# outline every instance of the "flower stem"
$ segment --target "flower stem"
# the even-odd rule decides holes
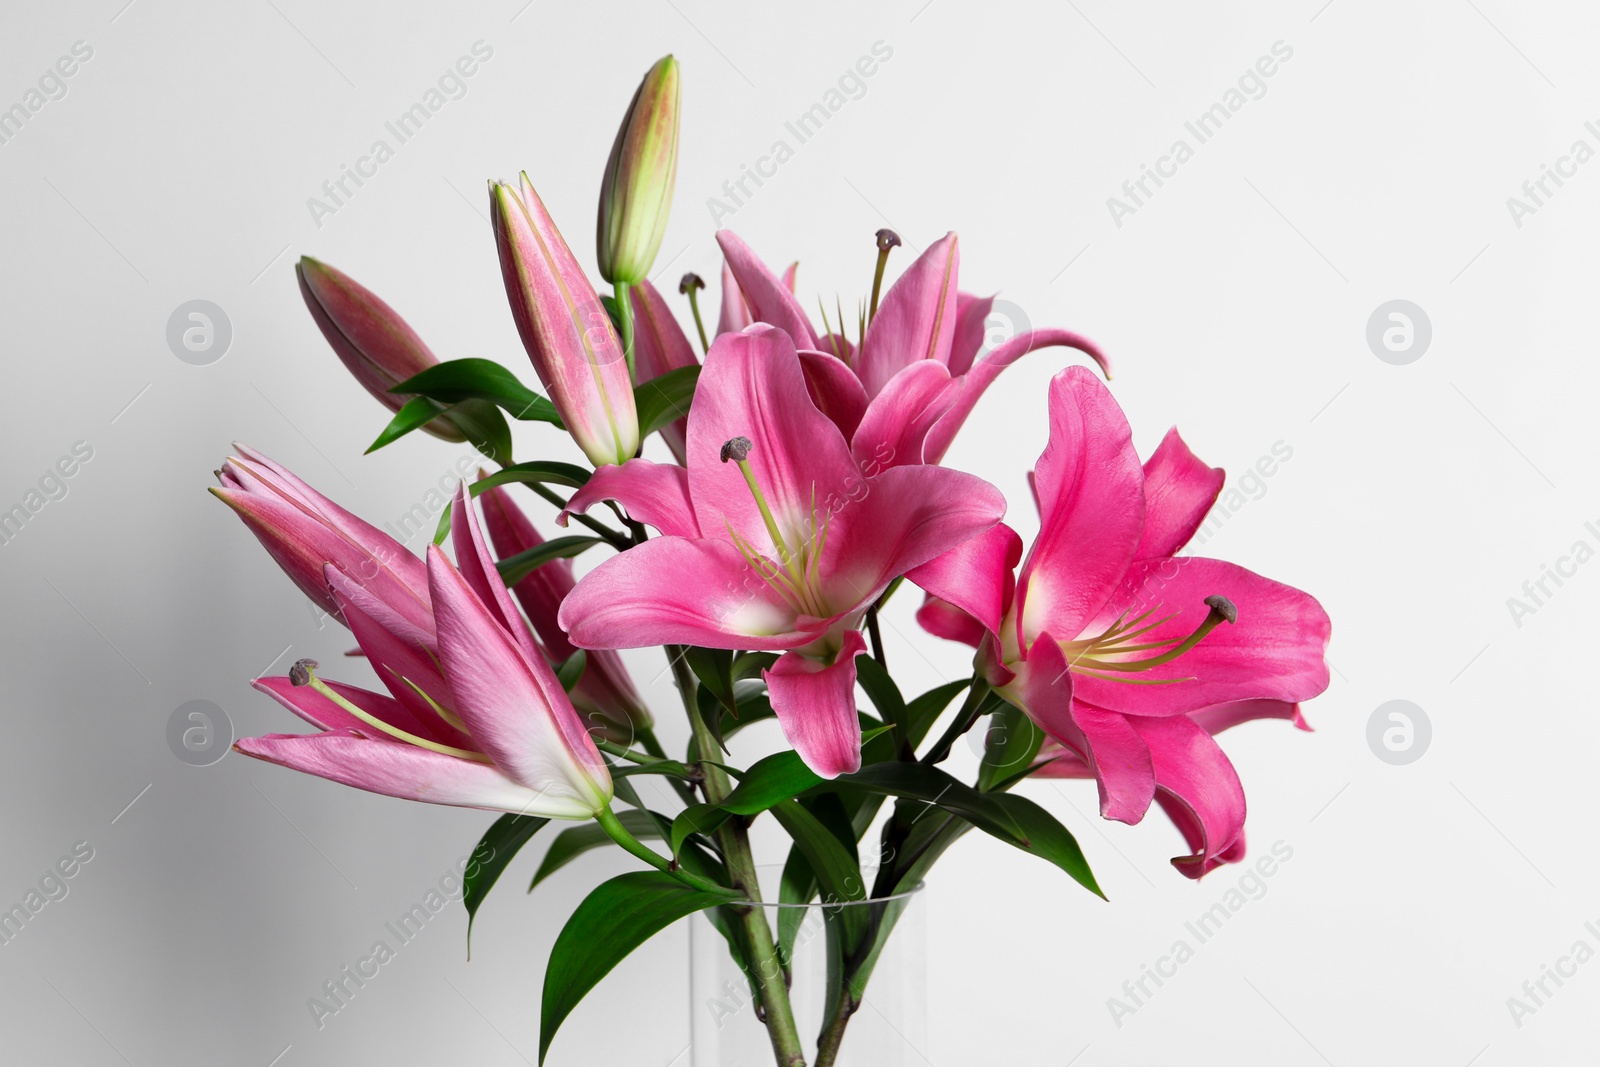
[[[705,892],[727,895],[728,889],[677,866],[637,840],[622,824],[608,805],[595,815],[596,822],[622,848],[651,866],[668,873],[685,884]]]
[[[629,373],[630,381],[636,382],[635,369],[634,335],[633,314],[631,304],[630,287],[628,283],[619,281],[614,284],[613,292],[618,321],[620,337]]]
[[[739,919],[751,957],[749,961],[758,990],[765,1023],[779,1067],[805,1067],[805,1058],[781,963],[769,924],[760,906],[734,904],[729,907]],[[732,791],[726,772],[712,760],[720,754],[715,737],[700,714],[695,694],[697,682],[686,661],[682,647],[670,645],[665,649],[688,716],[704,774],[703,785],[708,802],[719,803]],[[760,902],[760,890],[745,822],[737,818],[727,820],[715,833],[733,886],[743,892],[747,901]]]
[[[936,764],[946,759],[955,741],[973,727],[981,713],[984,702],[990,692],[990,687],[984,679],[975,675],[965,701],[957,715],[932,749],[923,756],[921,762],[928,765]]]

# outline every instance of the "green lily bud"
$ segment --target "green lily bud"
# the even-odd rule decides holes
[[[620,127],[605,170],[598,210],[597,246],[600,274],[609,283],[635,284],[644,279],[655,258],[668,219],[676,173],[680,100],[679,66],[670,54],[657,62],[643,78]]]

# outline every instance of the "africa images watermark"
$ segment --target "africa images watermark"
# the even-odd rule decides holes
[[[1527,1017],[1537,1014],[1565,985],[1567,981],[1576,977],[1580,967],[1596,957],[1596,950],[1586,938],[1580,937],[1571,946],[1568,952],[1555,959],[1554,964],[1541,964],[1537,977],[1525,980],[1520,990],[1521,996],[1514,995],[1507,998],[1506,1007],[1516,1028],[1521,1030]],[[1600,925],[1591,920],[1584,923],[1584,932],[1600,941]]]
[[[1293,857],[1294,849],[1280,839],[1236,880],[1234,886],[1225,891],[1220,900],[1197,918],[1183,925],[1188,936],[1176,939],[1167,953],[1157,958],[1153,964],[1141,964],[1140,975],[1122,983],[1121,996],[1113,995],[1107,999],[1107,1007],[1117,1028],[1121,1029],[1126,1018],[1138,1013],[1169,980],[1176,976],[1181,966],[1194,958],[1198,948],[1213,939],[1222,928],[1250,902],[1264,898],[1269,890],[1268,881]]]
[[[428,121],[451,101],[463,99],[469,92],[468,80],[493,57],[494,49],[484,41],[478,40],[437,78],[436,84],[427,88],[418,100],[392,120],[384,123],[385,130],[395,140],[392,146],[387,138],[377,138],[365,154],[357,157],[353,167],[341,163],[338,175],[323,182],[320,195],[307,198],[306,205],[315,226],[320,230],[325,217],[334,215],[345,206],[366,183],[377,175],[381,166],[394,158],[398,149],[417,135]]]
[[[0,145],[7,144],[21,132],[25,125],[50,102],[64,99],[69,93],[68,81],[94,56],[94,48],[82,39],[71,44],[69,53],[61,56],[36,79],[36,86],[28,87],[17,102],[0,110]]]
[[[706,204],[714,226],[721,227],[723,219],[733,215],[750,201],[765,182],[778,174],[779,168],[795,157],[796,146],[804,144],[821,131],[824,125],[851,100],[859,100],[867,94],[868,82],[894,54],[894,48],[882,40],[872,43],[869,51],[841,73],[836,82],[823,93],[821,99],[793,120],[784,122],[784,129],[794,140],[793,145],[787,137],[778,137],[766,153],[756,158],[753,164],[741,164],[739,176],[722,182],[721,191],[726,200],[715,196],[707,198]]]
[[[1556,159],[1554,165],[1542,162],[1540,174],[1524,181],[1520,190],[1521,196],[1514,195],[1507,198],[1506,206],[1515,229],[1522,228],[1527,218],[1537,213],[1565,184],[1565,180],[1577,176],[1580,167],[1596,156],[1596,148],[1585,138],[1576,138],[1570,146],[1567,152]],[[1584,123],[1584,131],[1600,144],[1600,127],[1594,119]]]
[[[1542,563],[1539,575],[1523,582],[1520,596],[1507,597],[1506,605],[1516,628],[1521,629],[1526,617],[1536,614],[1568,580],[1576,577],[1579,568],[1595,557],[1597,550],[1595,546],[1600,543],[1600,526],[1593,521],[1584,523],[1585,536],[1574,541],[1567,552],[1557,557],[1553,563]]]
[[[1268,92],[1268,80],[1277,73],[1281,64],[1288,62],[1294,55],[1294,48],[1281,39],[1272,44],[1268,54],[1261,56],[1238,77],[1236,85],[1227,89],[1219,100],[1190,121],[1183,123],[1187,136],[1176,139],[1165,154],[1157,158],[1153,166],[1142,163],[1140,175],[1122,182],[1122,198],[1114,195],[1107,198],[1106,204],[1112,223],[1120,230],[1126,217],[1136,214],[1168,180],[1176,176],[1180,167],[1194,157],[1198,147],[1210,141],[1234,115],[1241,111],[1249,101],[1262,99]]]

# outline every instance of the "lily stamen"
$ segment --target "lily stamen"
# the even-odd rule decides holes
[[[317,661],[303,658],[295,663],[288,675],[294,686],[308,686],[364,723],[399,741],[442,754],[491,765],[492,759],[483,753],[442,744],[416,735],[385,722],[343,697],[315,675]]]
[[[1157,622],[1131,630],[1152,613],[1148,611],[1123,627],[1121,618],[1099,638],[1064,644],[1063,651],[1072,657],[1071,666],[1117,681],[1136,681],[1107,675],[1102,672],[1137,673],[1172,662],[1197,645],[1215,628],[1225,622],[1231,624],[1237,620],[1237,608],[1227,597],[1212,595],[1203,601],[1210,609],[1207,616],[1195,630],[1185,638],[1128,644],[1128,639],[1142,635],[1175,616],[1168,615]],[[1154,655],[1136,660],[1111,659],[1107,657],[1156,649],[1166,649]]]

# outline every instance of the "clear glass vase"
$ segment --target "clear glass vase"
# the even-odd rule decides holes
[[[789,993],[808,1067],[924,1067],[927,1062],[925,888],[921,885],[897,896],[839,904],[794,905],[771,903],[759,905],[777,941],[793,947],[787,952]],[[711,913],[698,913],[690,919],[690,1067],[772,1067],[776,1058],[749,980]],[[836,1020],[838,1000],[830,994],[830,974],[837,975],[841,939],[849,929],[865,931],[856,962],[881,943],[876,956],[848,990],[859,1004],[831,1041],[837,1048],[818,1053],[830,1015]],[[778,871],[762,868],[762,881],[776,887]]]

